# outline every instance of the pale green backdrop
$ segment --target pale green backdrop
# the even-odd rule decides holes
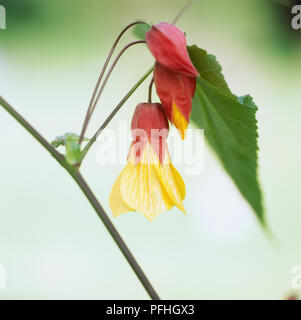
[[[280,4],[286,1],[252,0],[199,0],[182,17],[178,24],[187,34],[188,44],[196,44],[217,56],[230,87],[238,95],[251,94],[259,107],[260,180],[263,188],[268,222],[278,240],[277,246],[267,240],[251,211],[208,148],[205,152],[205,170],[200,176],[187,176],[181,171],[186,183],[187,196],[184,203],[188,216],[175,209],[160,216],[152,223],[140,214],[127,214],[113,221],[163,299],[284,299],[291,293],[292,267],[301,263],[300,165],[301,161],[300,138],[301,92],[300,88],[301,56],[301,30],[293,32],[290,25],[290,8]],[[6,268],[6,290],[0,289],[0,299],[147,299],[147,295],[93,210],[68,175],[4,110],[0,109],[0,264]],[[4,97],[31,122],[49,140],[68,131],[79,132],[84,114],[99,71],[109,49],[120,29],[132,21],[141,18],[155,22],[172,20],[185,1],[109,0],[67,0],[37,1],[0,0],[7,10],[7,30],[0,30],[0,95]],[[88,131],[88,137],[98,127],[120,99],[153,62],[152,54],[142,45],[127,52],[114,72]],[[123,165],[99,165],[95,159],[99,145],[95,145],[81,170],[111,217],[107,201],[111,187]],[[109,126],[117,130],[118,120],[129,120],[136,104],[146,100],[147,83],[137,91]],[[123,44],[135,38],[130,33],[122,40]]]

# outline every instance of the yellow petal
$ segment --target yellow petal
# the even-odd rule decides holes
[[[122,176],[121,185],[121,192],[122,198],[127,205],[133,207],[137,211],[145,215],[149,220],[153,220],[159,214],[170,209],[173,205],[173,204],[165,191],[161,186],[160,181],[153,166],[153,165],[140,164],[134,165],[129,163],[126,168]]]
[[[172,122],[176,127],[178,130],[180,134],[182,139],[185,139],[186,134],[186,130],[188,126],[188,122],[187,121],[181,112],[178,108],[176,104],[173,101],[172,108]]]
[[[114,184],[109,197],[109,204],[114,217],[117,217],[122,214],[133,210],[124,203],[121,197],[120,188],[120,184],[122,175],[124,171],[124,169],[118,177]]]
[[[165,164],[157,166],[156,167],[157,173],[163,187],[172,201],[174,205],[176,205],[181,211],[185,213],[185,210],[182,201],[185,197],[185,186],[184,182],[182,178],[178,172],[173,166],[171,163],[169,164]],[[166,153],[166,157],[169,157],[167,151]]]
[[[158,215],[170,209],[175,205],[185,213],[182,201],[185,196],[185,185],[180,175],[170,162],[167,147],[163,164],[160,163],[157,155],[149,143],[145,147],[139,163],[135,162],[133,149],[130,150],[129,159],[128,163],[113,186],[109,200],[110,206],[115,217],[125,212],[132,211],[136,211],[142,213],[151,221]]]
[[[155,153],[152,149],[149,143],[147,143],[140,161],[138,164],[133,164],[133,162],[129,161],[122,175],[121,182],[121,195],[123,200],[128,206],[145,215],[149,220],[153,220],[159,214],[170,209],[174,205],[164,188],[162,186],[156,170],[156,166],[160,166]],[[149,163],[146,162],[148,158]]]
[[[179,189],[180,195],[181,195],[181,199],[184,200],[186,195],[186,191],[185,184],[180,174],[172,164],[171,163],[171,168],[172,174],[176,182]]]

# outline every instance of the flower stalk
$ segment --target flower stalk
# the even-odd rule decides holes
[[[139,41],[135,41],[131,42],[124,47],[117,56],[111,66],[102,84],[96,97],[93,105],[87,118],[84,123],[80,137],[79,142],[80,144],[82,141],[89,122],[94,111],[99,100],[107,82],[112,72],[118,61],[125,51],[130,47],[134,45],[142,43],[146,43],[146,41],[142,40],[137,40]]]
[[[154,78],[152,78],[149,85],[148,92],[148,103],[152,103],[152,91],[154,80]]]
[[[108,117],[96,132],[92,138],[89,141],[82,151],[81,163],[83,161],[89,150],[95,142],[96,141],[98,136],[106,127],[116,114],[135,91],[153,71],[153,67],[152,67],[145,73],[129,91],[114,109]]]
[[[66,161],[64,156],[60,153],[26,120],[4,99],[0,95],[0,105],[17,121],[46,149],[71,176],[80,188],[96,212],[98,216],[102,221],[115,242],[130,265],[152,300],[156,300],[160,299],[157,293],[136,260],[124,241],[113,224],[90,188],[78,169],[72,166]]]
[[[127,30],[133,26],[139,24],[143,24],[147,22],[138,20],[126,26],[120,33],[113,44],[113,45],[108,55],[101,71],[95,87],[90,101],[84,121],[81,134],[80,133],[79,145],[82,142],[86,128],[91,117],[93,110],[94,109],[97,102],[94,101],[98,90],[105,72],[111,59],[115,49],[121,38]]]

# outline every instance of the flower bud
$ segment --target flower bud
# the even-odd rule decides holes
[[[146,38],[147,44],[150,50],[157,61],[164,66],[172,70],[192,77],[196,77],[199,75],[196,69],[193,65],[189,57],[186,45],[186,40],[185,36],[182,31],[173,25],[165,22],[161,22],[153,26],[146,34]]]
[[[140,158],[147,143],[149,142],[153,149],[159,157],[160,162],[164,161],[164,156],[166,141],[168,134],[169,127],[167,118],[162,107],[160,103],[142,103],[137,106],[132,119],[131,129],[132,129],[133,142],[132,145],[135,150],[136,159],[139,163]]]

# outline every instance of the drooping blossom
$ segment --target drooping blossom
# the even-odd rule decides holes
[[[179,131],[183,140],[185,137],[185,133],[189,123],[192,106],[192,99],[194,95],[196,86],[196,78],[199,74],[191,61],[187,49],[185,36],[183,32],[172,24],[162,22],[153,26],[146,34],[146,40],[149,48],[156,60],[154,73],[154,77],[157,93],[161,101],[163,107],[169,119],[176,127]]]
[[[117,179],[112,189],[109,199],[109,203],[115,218],[125,212],[136,211],[146,216],[149,220],[153,220],[156,216],[176,206],[185,213],[184,207],[182,202],[185,196],[185,185],[180,175],[171,163],[166,141],[168,133],[168,121],[161,105],[157,103],[142,103],[137,106],[132,121],[132,133],[133,141],[130,147],[128,158],[128,163]]]

